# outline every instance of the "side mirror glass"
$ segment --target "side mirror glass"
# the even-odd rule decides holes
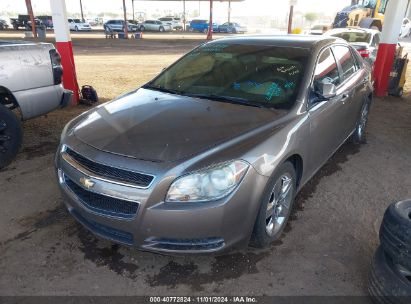
[[[319,92],[324,99],[330,99],[336,96],[336,87],[334,84],[330,83],[321,83],[319,86]]]

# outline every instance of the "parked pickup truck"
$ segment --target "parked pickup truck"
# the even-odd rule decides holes
[[[52,44],[48,43],[36,43],[21,41],[6,41],[0,40],[0,169],[6,166],[11,162],[18,152],[22,141],[22,131],[20,120],[27,120],[47,113],[57,108],[66,106],[70,103],[73,91],[65,90],[62,85],[62,69],[60,56]]]

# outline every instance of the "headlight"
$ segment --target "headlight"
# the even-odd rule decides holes
[[[225,163],[186,175],[179,178],[172,183],[166,197],[166,202],[203,202],[220,199],[233,191],[235,187],[239,184],[247,171],[249,164],[243,161],[238,160],[227,163]]]

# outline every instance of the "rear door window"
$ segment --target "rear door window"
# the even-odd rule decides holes
[[[342,46],[338,45],[333,47],[333,52],[335,56],[337,61],[340,65],[341,66],[343,79],[347,79],[348,78],[352,75],[358,70],[358,66],[354,57],[353,56],[352,52],[350,50],[347,46]]]

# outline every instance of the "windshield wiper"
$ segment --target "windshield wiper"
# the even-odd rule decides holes
[[[180,95],[183,93],[181,92],[176,90],[168,89],[163,87],[150,85],[151,84],[145,84],[147,85],[143,85],[142,88],[147,89],[155,90],[158,91],[166,93],[174,94],[178,94]]]
[[[252,102],[244,98],[228,96],[219,95],[211,94],[183,94],[183,95],[191,97],[195,97],[197,98],[213,100],[217,101],[243,105],[256,107],[260,108],[264,108],[265,107],[261,104],[254,102]]]

